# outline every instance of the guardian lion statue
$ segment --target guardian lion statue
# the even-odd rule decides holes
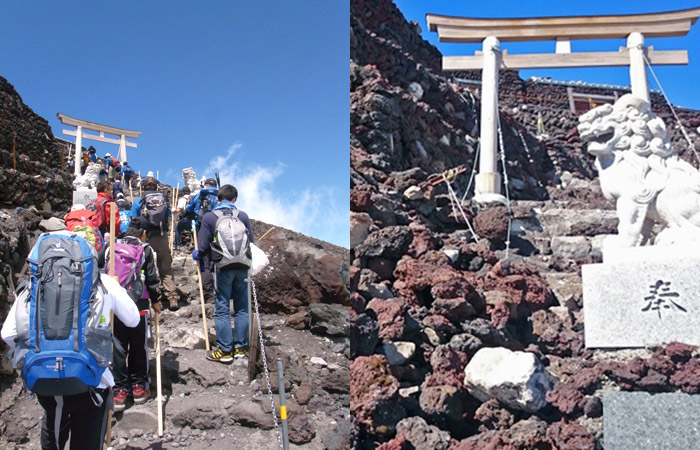
[[[595,156],[602,191],[605,197],[615,205],[619,220],[618,235],[607,239],[604,246],[627,247],[651,244],[651,236],[655,223],[660,224],[661,228],[654,240],[655,245],[667,245],[679,243],[700,242],[700,173],[691,165],[680,159],[671,145],[663,120],[652,113],[649,102],[627,93],[613,105],[606,104],[595,108],[582,115],[578,129],[589,153]]]

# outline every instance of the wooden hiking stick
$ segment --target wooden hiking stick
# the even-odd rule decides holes
[[[171,220],[171,226],[169,243],[170,249],[171,255],[173,251],[174,240],[175,220],[175,215],[173,212]],[[179,182],[178,182],[176,190],[173,191],[173,199],[171,203],[171,210],[175,208],[175,203],[177,199],[179,188]]]
[[[204,334],[206,346],[206,350],[209,351],[210,347],[208,336],[208,331],[205,308],[202,278],[199,262],[195,261],[197,269],[199,290],[200,294],[200,300],[203,320]],[[198,249],[197,235],[195,222],[193,220],[192,225],[192,230],[194,241],[194,245],[195,249]]]
[[[130,201],[133,205],[133,192],[130,181],[129,184],[130,197]]]
[[[272,227],[264,233],[262,237],[261,237],[257,240],[258,242],[262,240],[265,237],[273,230],[276,228],[274,226]]]
[[[109,227],[110,231],[109,242],[110,242],[109,249],[109,276],[113,278],[115,269],[115,253],[114,249],[115,239],[115,219],[116,203],[109,203],[110,207],[110,223]],[[108,418],[105,440],[107,447],[111,447],[111,431],[112,409],[109,409]],[[112,308],[110,311],[110,323],[111,333],[114,334],[114,313]]]
[[[162,400],[161,377],[161,368],[160,347],[159,324],[159,318],[160,312],[155,312],[155,335],[156,343],[155,347],[156,357],[157,399],[158,413],[158,436],[162,437],[164,433],[163,430],[163,407]]]

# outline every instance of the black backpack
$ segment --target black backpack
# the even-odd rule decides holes
[[[211,193],[207,190],[201,190],[199,199],[200,205],[196,222],[198,226],[201,225],[204,214],[210,211],[212,211],[216,203],[215,199],[216,195],[215,193]]]
[[[160,232],[160,234],[164,234],[168,229],[168,217],[170,206],[166,196],[163,193],[155,191],[156,192],[148,192],[144,193],[142,201],[142,216],[145,217],[148,225],[148,229],[152,232]]]

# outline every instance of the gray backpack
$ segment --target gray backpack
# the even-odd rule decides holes
[[[239,211],[236,209],[225,208],[212,211],[217,217],[214,240],[211,245],[212,254],[211,258],[217,269],[225,268],[233,264],[242,264],[248,267],[251,265],[251,254],[249,241],[246,227],[239,218]]]

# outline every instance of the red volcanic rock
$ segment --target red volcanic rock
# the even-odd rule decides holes
[[[463,406],[462,396],[459,390],[453,386],[445,385],[442,386],[422,387],[419,402],[420,407],[423,413],[435,420],[447,419],[458,421],[462,418]]]
[[[536,310],[543,309],[555,303],[555,300],[546,282],[541,276],[522,264],[518,263],[511,263],[506,260],[501,260],[484,276],[484,290],[498,290],[508,293],[517,307],[517,317],[524,317]]]
[[[389,280],[393,279],[393,272],[396,266],[396,261],[385,258],[379,257],[369,258],[367,262],[367,268],[368,268],[377,274],[380,280]]]
[[[511,427],[514,423],[515,419],[512,413],[502,406],[498,400],[492,399],[481,404],[475,413],[474,418],[476,421],[480,422],[479,431],[484,432],[490,430],[502,430]]]
[[[551,391],[546,394],[547,401],[561,411],[564,415],[571,415],[583,408],[584,400],[583,394],[569,384],[559,384]]]
[[[429,251],[436,250],[438,247],[438,240],[428,228],[422,223],[414,221],[409,226],[413,233],[413,240],[410,245],[407,252],[408,255],[414,258],[418,258]]]
[[[408,442],[403,434],[399,434],[393,439],[378,446],[375,450],[407,450],[410,448]]]
[[[452,322],[445,317],[441,315],[434,314],[425,317],[422,321],[424,326],[434,329],[436,331],[449,335],[455,334],[457,332],[457,328],[452,323]]]
[[[476,311],[472,305],[464,298],[436,298],[432,305],[431,310],[432,313],[443,316],[454,324],[458,324],[469,317],[475,315]]]
[[[696,347],[682,343],[678,342],[672,342],[667,344],[663,352],[668,356],[675,362],[683,362],[687,361],[690,357],[693,351]]]
[[[547,430],[547,436],[552,442],[556,448],[563,449],[592,450],[596,449],[595,437],[583,426],[576,422],[566,422],[564,419],[551,425]]]
[[[449,258],[441,252],[431,252],[419,260],[407,256],[401,259],[397,264],[394,274],[396,280],[393,285],[400,295],[405,297],[410,304],[417,305],[423,305],[423,296],[431,290],[435,285],[457,279],[462,277],[461,273],[449,265]]]
[[[357,212],[367,212],[370,202],[371,196],[371,192],[364,190],[352,189],[350,193],[350,210]]]
[[[506,438],[496,431],[488,431],[468,438],[461,441],[456,445],[450,448],[450,450],[518,450],[520,448],[507,442]]]
[[[574,323],[574,318],[569,309],[562,307],[557,307],[547,310],[542,310],[536,311],[527,319],[530,323],[529,335],[526,342],[535,342],[542,352],[564,357],[569,356],[579,356],[584,348],[582,327]]]
[[[369,302],[367,309],[373,310],[376,315],[379,328],[379,335],[380,339],[388,341],[399,339],[404,335],[405,322],[406,304],[402,298],[394,298],[392,299],[374,299]]]
[[[495,206],[480,210],[474,219],[473,223],[474,229],[478,236],[489,240],[494,243],[503,241],[507,238],[509,214],[507,208],[503,206]]]
[[[357,422],[370,430],[376,430],[380,427],[393,428],[403,415],[399,405],[395,403],[398,396],[399,382],[390,372],[385,357],[381,355],[361,356],[351,362],[350,373],[350,409]],[[400,414],[391,414],[392,410]]]
[[[431,354],[429,360],[432,367],[433,371],[426,379],[422,386],[427,387],[443,385],[450,385],[460,389],[463,387],[464,369],[467,366],[468,358],[466,354],[447,345],[438,345]]]
[[[675,386],[680,387],[683,392],[690,394],[695,394],[700,393],[700,362],[696,359],[692,359],[681,366],[676,373],[673,374],[670,378],[671,384]]]

